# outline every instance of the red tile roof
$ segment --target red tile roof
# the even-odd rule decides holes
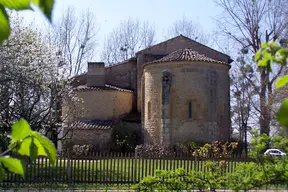
[[[171,53],[168,55],[158,60],[155,60],[151,62],[146,63],[145,65],[148,64],[165,62],[178,61],[200,61],[218,63],[225,64],[229,65],[227,63],[210,58],[193,50],[189,48],[185,48],[187,49],[180,49]]]
[[[69,128],[74,129],[78,129],[84,130],[82,129],[89,130],[87,129],[92,130],[94,129],[99,130],[107,130],[112,129],[113,123],[115,123],[111,120],[81,120],[76,122]]]
[[[101,86],[89,87],[86,85],[80,85],[74,88],[74,90],[80,91],[89,90],[114,90],[119,91],[130,92],[134,92],[131,90],[125,89],[110,85],[106,84],[104,85],[106,86]]]

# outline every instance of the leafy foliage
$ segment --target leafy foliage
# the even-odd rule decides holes
[[[0,27],[1,25],[0,32],[0,43],[4,41],[6,39],[7,39],[10,33],[10,28],[8,20],[8,16],[5,10],[5,7],[4,6],[0,4]]]
[[[26,120],[21,119],[15,123],[12,128],[11,139],[10,143],[9,148],[6,152],[2,153],[0,159],[0,171],[1,175],[0,180],[1,182],[5,177],[5,167],[9,171],[17,174],[24,175],[24,167],[22,161],[19,159],[11,157],[5,154],[11,151],[17,153],[21,155],[27,156],[34,160],[39,156],[47,156],[51,165],[55,165],[54,164],[57,158],[56,154],[56,150],[53,144],[50,140],[43,136],[42,136],[37,132],[31,130],[30,126]]]
[[[223,188],[227,187],[227,175],[223,174],[223,168],[215,162],[208,161],[205,166],[206,172],[197,172],[193,170],[187,172],[181,168],[171,171],[157,170],[155,177],[149,176],[145,178],[137,185],[133,186],[134,189],[138,191],[151,191],[155,190],[160,191],[182,191],[185,189],[198,189],[200,192],[206,189],[210,189],[212,191]]]
[[[238,165],[235,172],[231,174],[230,187],[236,191],[242,190],[247,191],[254,188],[261,187],[278,184],[284,185],[287,184],[288,178],[288,165],[287,167],[288,160],[287,156],[274,157],[267,155],[262,155],[267,146],[269,145],[273,148],[277,148],[287,152],[288,150],[287,143],[288,145],[288,139],[278,136],[269,137],[269,136],[265,134],[261,135],[256,134],[251,143],[251,150],[250,155],[256,162],[242,163]]]
[[[156,176],[149,176],[140,181],[140,183],[132,187],[138,191],[179,191],[197,189],[203,191],[208,189],[211,191],[216,191],[216,189],[233,189],[234,191],[238,191],[242,190],[247,191],[249,190],[277,184],[283,185],[287,185],[288,177],[288,157],[278,157],[264,156],[263,151],[269,143],[274,148],[278,148],[284,151],[288,152],[288,139],[278,136],[270,137],[264,134],[262,135],[256,135],[252,140],[250,156],[254,161],[239,163],[232,173],[226,170],[228,162],[223,160],[220,158],[216,158],[212,161],[207,161],[205,165],[206,172],[199,171],[199,172],[192,170],[188,172],[181,168],[176,170],[170,171],[158,170]],[[224,153],[223,155],[219,155],[218,157],[230,157]]]
[[[19,159],[11,157],[5,154],[12,151],[21,155],[25,155],[29,157],[33,160],[40,156],[48,156],[50,164],[54,164],[57,157],[55,148],[53,144],[47,137],[41,136],[38,132],[32,131],[29,125],[25,119],[21,119],[13,125],[12,130],[11,137],[11,141],[8,149],[0,155],[0,181],[5,179],[5,170],[24,176],[24,167],[22,161]],[[20,11],[18,10],[32,9],[31,4],[37,5],[47,18],[51,21],[51,16],[54,3],[54,0],[0,0],[0,44],[10,36],[10,30],[9,17],[7,13],[6,9],[15,10]],[[8,55],[4,55],[9,57],[10,51],[9,49]],[[25,47],[25,52],[27,52],[27,47]],[[28,62],[27,58],[24,62],[27,63]],[[23,72],[22,70],[19,71]]]
[[[287,127],[288,127],[288,99],[285,99],[282,103],[282,104],[278,112],[277,113],[277,119],[280,125]]]
[[[287,66],[288,62],[288,49],[286,49],[278,45],[274,42],[270,42],[266,43],[262,43],[260,48],[255,55],[254,59],[258,62],[258,66],[261,67],[266,67],[268,71],[272,72],[272,64],[279,64],[283,66]],[[279,111],[276,113],[277,119],[280,125],[288,128],[288,99],[285,99],[281,105]],[[280,88],[288,84],[288,75],[285,75],[277,79],[276,84],[276,88]]]
[[[53,10],[54,0],[0,0],[0,26],[1,24],[0,33],[0,44],[6,39],[7,39],[10,33],[10,31],[9,18],[6,10],[5,9],[15,10],[19,11],[20,10],[25,10],[29,9],[32,10],[32,8],[31,4],[33,4],[40,8],[40,9],[49,20],[51,22],[52,8]]]
[[[210,144],[211,143],[207,143],[202,145],[198,145],[194,142],[187,142],[179,145],[183,152],[188,153],[189,153],[193,156],[191,157],[207,157],[222,158],[226,158],[231,157],[233,152],[234,152],[238,145],[238,143],[236,142],[230,142],[230,143],[226,141],[214,141]]]
[[[134,150],[138,141],[135,139],[137,139],[137,135],[139,135],[139,131],[134,127],[130,126],[124,122],[120,121],[120,122],[113,126],[112,135],[111,134],[112,140],[112,149],[113,151],[130,152],[134,152]]]
[[[86,157],[93,148],[93,146],[91,145],[73,145],[72,150],[72,155],[77,156],[83,156],[85,155]]]

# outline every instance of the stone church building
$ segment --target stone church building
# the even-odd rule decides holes
[[[113,125],[120,121],[126,123],[126,125],[140,130],[142,142],[147,143],[159,143],[171,145],[187,141],[203,141],[210,142],[214,140],[228,140],[230,136],[230,96],[229,73],[231,57],[181,35],[137,52],[135,56],[124,62],[109,66],[102,62],[88,62],[88,69],[87,73],[75,76],[72,83],[74,90],[80,101],[72,103],[64,100],[62,112],[70,117],[64,123],[66,128],[72,132],[71,140],[76,144],[88,144],[97,145],[100,149],[109,146]],[[68,106],[73,106],[75,110],[74,114],[69,114]]]

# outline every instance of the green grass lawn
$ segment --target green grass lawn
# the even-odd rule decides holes
[[[134,183],[135,181],[139,181],[143,178],[149,175],[154,175],[157,169],[164,170],[174,170],[178,168],[183,168],[188,171],[190,170],[205,171],[205,163],[208,161],[190,160],[162,160],[140,159],[120,159],[83,160],[71,160],[70,173],[72,183],[120,183]],[[28,166],[26,166],[25,177],[24,179],[18,176],[9,174],[7,179],[7,181],[31,183],[68,183],[68,161],[63,159],[59,158],[54,166],[50,166],[48,160],[41,158]],[[238,162],[232,161],[228,163],[226,171],[232,172]]]

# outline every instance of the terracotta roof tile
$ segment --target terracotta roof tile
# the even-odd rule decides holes
[[[71,129],[87,129],[92,130],[90,129],[105,130],[112,129],[113,123],[113,121],[111,120],[82,120],[75,122],[71,127]]]
[[[105,85],[105,86],[89,87],[86,85],[80,85],[74,88],[74,90],[80,91],[87,90],[114,90],[119,91],[130,92],[134,92],[131,90],[125,89],[110,85],[106,84]]]
[[[171,53],[168,55],[158,60],[155,60],[151,62],[145,64],[159,63],[162,62],[180,61],[201,61],[217,63],[226,64],[225,62],[219,61],[208,57],[204,55],[192,50],[193,49],[187,48],[185,49],[180,49]]]

